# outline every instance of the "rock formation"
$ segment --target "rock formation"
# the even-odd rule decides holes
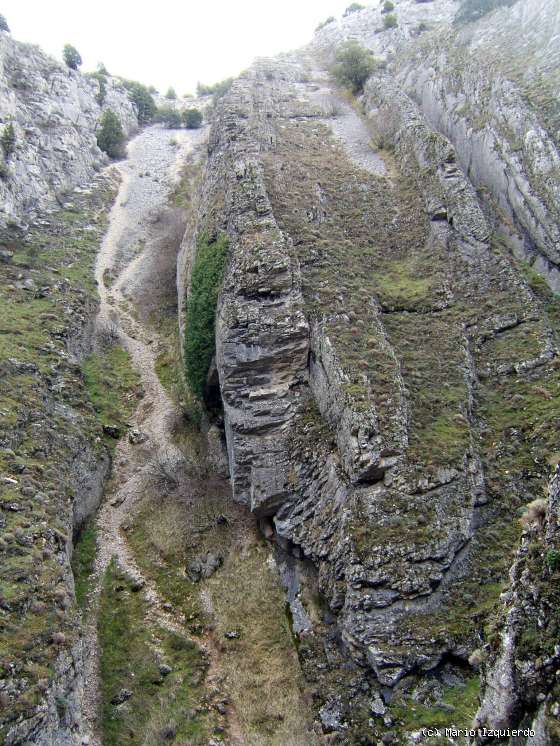
[[[505,60],[520,59],[511,37],[518,25],[556,49],[553,33],[560,19],[554,3],[518,2],[466,26],[454,26],[456,2],[419,3],[397,3],[398,28],[384,31],[382,9],[367,9],[324,27],[306,50],[279,59],[258,61],[219,103],[213,124],[198,210],[198,231],[230,236],[230,257],[218,308],[216,355],[234,495],[259,515],[271,518],[279,545],[317,568],[318,588],[335,617],[340,646],[369,681],[365,689],[397,709],[420,694],[423,673],[445,691],[452,670],[468,688],[477,676],[467,663],[497,602],[517,541],[519,509],[537,495],[556,446],[557,332],[554,291],[558,286],[557,133],[526,93],[527,78],[513,76]],[[381,59],[359,102],[386,164],[375,168],[352,151],[356,136],[336,125],[348,106],[320,71],[332,60],[337,42],[356,38]],[[358,732],[355,704],[346,692],[324,729]],[[394,728],[394,718],[378,715],[370,724],[379,737]],[[550,74],[550,66],[539,48],[535,58],[535,76]],[[490,79],[486,49],[500,62]],[[337,697],[325,687],[329,713]]]

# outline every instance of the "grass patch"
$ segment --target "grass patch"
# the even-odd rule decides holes
[[[191,280],[191,287],[187,299],[185,333],[185,362],[187,379],[194,393],[201,398],[203,397],[209,368],[215,351],[215,325],[216,307],[228,251],[228,239],[224,234],[213,240],[203,235],[199,240]]]
[[[72,569],[74,577],[76,600],[79,607],[84,608],[87,597],[90,587],[90,578],[94,568],[96,553],[96,542],[97,538],[95,522],[90,518],[81,529],[77,540],[74,546],[72,558]]]
[[[142,594],[133,591],[130,582],[113,560],[106,571],[101,594],[98,627],[100,647],[101,710],[103,735],[106,746],[120,746],[125,743],[135,746],[150,746],[168,741],[189,743],[193,746],[206,745],[209,737],[208,727],[205,715],[197,709],[201,706],[201,693],[207,665],[198,647],[187,639],[146,623],[146,609]],[[172,670],[166,675],[162,674],[161,665],[168,665]],[[123,693],[131,695],[121,702]]]
[[[269,547],[256,544],[226,564],[221,572],[212,577],[209,582],[209,589],[216,612],[218,637],[223,640],[222,660],[229,679],[231,696],[244,727],[246,738],[249,743],[265,743],[276,746],[292,743],[318,744],[312,729],[311,703],[305,701],[304,682],[285,609],[285,598],[276,569],[267,562]],[[240,634],[238,639],[224,640],[225,632],[235,630]]]
[[[139,376],[132,366],[128,352],[118,345],[114,345],[107,350],[90,355],[82,364],[82,372],[87,391],[96,413],[102,425],[114,427],[123,432],[128,426],[128,420],[134,411],[137,400],[141,389]]]
[[[448,687],[443,691],[440,702],[435,703],[431,706],[413,702],[399,705],[398,703],[391,706],[391,714],[400,721],[404,730],[409,731],[425,728],[432,728],[443,729],[447,727],[455,727],[459,729],[468,729],[478,708],[478,701],[480,689],[480,680],[478,676],[474,676],[466,681],[463,686]]]

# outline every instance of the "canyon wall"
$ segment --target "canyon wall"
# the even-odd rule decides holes
[[[369,724],[379,738],[397,728],[412,737],[411,700],[440,712],[437,697],[424,691],[428,681],[444,703],[459,686],[471,693],[470,713],[474,715],[478,675],[470,660],[497,608],[519,538],[518,515],[528,501],[538,498],[557,449],[558,323],[553,289],[557,288],[557,154],[554,131],[503,69],[488,88],[485,48],[508,49],[509,30],[520,22],[540,35],[532,0],[515,4],[466,27],[453,26],[456,2],[412,3],[396,2],[397,28],[384,30],[382,9],[367,9],[326,25],[304,51],[257,62],[217,105],[198,208],[198,233],[226,233],[230,240],[229,261],[218,306],[216,357],[234,495],[271,526],[276,543],[297,560],[314,568],[317,589],[328,610],[321,615],[302,589],[298,599],[311,618],[325,618],[351,675],[333,685],[330,673],[321,674],[323,730],[360,734],[360,707],[373,711]],[[359,100],[365,119],[352,113],[345,98],[331,86],[324,70],[343,39],[358,39],[382,59]],[[492,102],[474,127],[471,109],[480,102],[479,85]],[[302,660],[316,655],[315,642],[304,631],[300,638]],[[356,146],[378,148],[380,166],[356,155]],[[545,2],[550,28],[558,21],[558,9]],[[459,71],[447,63],[450,56],[464,61]],[[333,671],[335,652],[324,668]],[[503,135],[506,120],[514,135]]]
[[[75,186],[87,183],[100,168],[107,163],[107,158],[97,146],[96,129],[103,111],[111,108],[117,115],[127,136],[139,127],[135,110],[123,85],[116,78],[106,77],[104,95],[100,95],[100,82],[94,78],[71,69],[45,54],[39,47],[14,40],[8,33],[0,31],[0,130],[12,122],[15,132],[15,151],[8,156],[0,152],[2,172],[0,179],[0,227],[4,228],[8,222],[25,223],[33,213],[53,205],[56,200],[62,201]]]

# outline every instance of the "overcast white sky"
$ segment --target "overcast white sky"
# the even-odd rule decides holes
[[[179,94],[194,91],[198,79],[208,84],[237,73],[249,65],[256,56],[271,55],[299,47],[309,40],[316,25],[330,15],[340,16],[351,0],[189,0],[149,0],[40,0],[33,2],[22,0],[0,0],[0,12],[6,17],[14,38],[38,44],[49,53],[59,58],[64,43],[70,43],[79,49],[84,61],[83,70],[93,70],[101,60],[110,72],[154,85],[163,92],[172,84]]]

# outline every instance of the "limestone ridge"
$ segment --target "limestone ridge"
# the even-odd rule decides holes
[[[407,60],[420,81],[422,37],[412,31],[426,18],[450,46],[475,41],[491,21],[486,19],[462,32],[450,26],[457,5],[446,1],[420,5],[403,0],[396,8],[402,23],[396,31],[378,33],[381,12],[369,8],[321,31],[307,50],[277,60],[259,60],[220,102],[212,128],[198,211],[198,232],[227,231],[232,250],[217,311],[216,357],[235,497],[260,515],[272,516],[278,542],[317,567],[319,588],[336,618],[342,648],[380,684],[400,696],[423,671],[437,672],[451,660],[464,667],[507,572],[516,541],[516,509],[539,493],[546,467],[543,460],[555,445],[553,414],[540,407],[539,397],[556,388],[557,324],[547,309],[549,296],[509,253],[531,259],[554,288],[555,204],[548,198],[559,186],[553,177],[516,199],[496,182],[484,184],[492,199],[480,201],[480,169],[465,166],[466,145],[453,128],[440,132],[420,89],[414,90],[404,68]],[[320,66],[343,38],[358,38],[389,61],[367,83],[362,104],[375,132],[382,131],[393,171],[373,174],[353,162],[331,123],[345,106],[328,85]],[[499,156],[506,182],[519,184],[538,168],[525,145],[522,158]],[[536,4],[529,0],[500,11],[501,29],[530,18]],[[546,173],[556,154],[550,135],[543,131],[543,148],[550,156],[539,162]],[[518,121],[538,123],[530,105],[518,98]],[[484,125],[503,141],[492,113]],[[545,11],[556,19],[558,11],[545,3]],[[511,410],[511,400],[522,402],[517,413]],[[469,71],[479,63],[470,55]]]
[[[0,227],[4,227],[7,221],[19,222],[28,218],[30,214],[51,205],[56,197],[61,197],[78,185],[87,183],[107,160],[97,146],[96,127],[103,110],[110,108],[117,114],[127,136],[136,130],[138,125],[137,117],[126,90],[116,79],[108,77],[102,106],[97,101],[100,91],[98,81],[55,61],[36,46],[19,42],[6,33],[0,31],[0,123],[5,126],[12,121],[15,130],[16,142],[15,152],[4,165],[6,173],[0,180]]]
[[[287,497],[286,482],[290,467],[285,440],[288,426],[297,405],[299,385],[303,382],[307,364],[309,329],[302,309],[301,282],[298,264],[289,239],[278,228],[265,189],[259,152],[270,146],[272,136],[268,118],[275,113],[270,93],[265,86],[255,92],[255,77],[251,74],[236,82],[226,104],[219,107],[208,145],[209,155],[201,207],[200,230],[210,233],[226,229],[231,241],[231,258],[220,301],[216,327],[216,360],[220,378],[234,495],[260,513],[269,513]]]

